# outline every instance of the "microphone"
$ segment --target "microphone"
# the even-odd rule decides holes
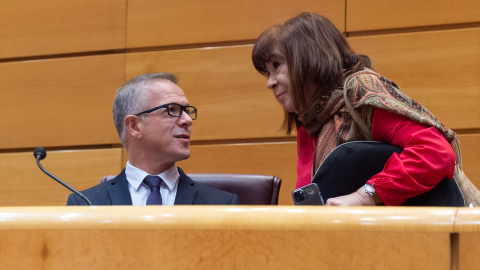
[[[34,150],[34,156],[36,159],[37,164],[40,169],[46,174],[61,184],[86,201],[88,205],[92,206],[92,204],[88,198],[84,195],[73,188],[52,174],[43,168],[40,163],[40,160],[43,160],[46,156],[46,151],[43,147],[39,147]]]

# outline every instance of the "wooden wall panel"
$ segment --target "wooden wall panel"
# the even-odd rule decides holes
[[[448,127],[454,129],[480,128],[480,76],[480,28],[469,28],[471,29],[451,30],[397,34],[357,37],[352,37],[348,39],[353,48],[358,52],[369,55],[373,61],[374,67],[379,73],[393,80],[398,85],[410,96],[426,107],[442,121]]]
[[[459,259],[458,270],[469,270],[478,268],[480,264],[480,250],[478,244],[480,241],[480,232],[477,231],[476,233],[471,232],[459,233],[459,255],[460,253]],[[476,221],[478,224],[478,219]]]
[[[480,110],[480,27],[479,4],[478,0],[444,1],[423,0],[389,1],[371,0],[367,2],[355,0],[341,1],[328,0],[272,1],[238,0],[230,1],[208,0],[204,1],[184,0],[175,1],[129,0],[17,1],[0,0],[0,59],[27,57],[74,53],[103,55],[26,61],[9,59],[0,63],[0,149],[18,152],[0,154],[0,181],[9,180],[12,169],[22,167],[26,162],[14,155],[28,155],[36,174],[43,175],[37,167],[31,153],[20,152],[38,146],[69,148],[84,148],[89,145],[101,145],[106,148],[119,142],[113,123],[111,109],[115,91],[124,80],[143,73],[164,71],[177,74],[190,103],[199,108],[199,118],[194,123],[192,135],[192,158],[178,163],[188,172],[258,173],[275,175],[283,179],[279,204],[292,204],[291,195],[296,179],[296,145],[294,138],[288,139],[280,128],[283,120],[282,109],[266,86],[266,80],[254,70],[250,57],[252,46],[224,46],[220,45],[251,43],[266,28],[296,15],[302,11],[318,12],[330,18],[342,32],[355,32],[403,28],[404,34],[373,35],[350,37],[349,41],[358,52],[370,55],[377,70],[394,81],[411,96],[427,107],[448,127],[458,130],[473,130],[474,134],[460,135],[465,171],[475,185],[480,186],[479,148]],[[99,155],[96,165],[107,163],[120,156],[112,170],[99,172],[92,177],[78,179],[72,171],[71,181],[80,181],[86,188],[95,185],[101,176],[118,173],[125,165],[126,158],[120,148],[113,158],[108,155]],[[122,49],[126,47],[138,49],[136,53],[108,55],[111,50]],[[84,162],[82,155],[72,155],[67,158],[73,163]],[[68,195],[68,191],[45,176],[48,182]],[[452,28],[460,24],[464,29],[437,31],[437,27]],[[255,143],[231,144],[231,140]],[[407,32],[413,27],[424,32]],[[155,52],[144,51],[166,46]],[[20,173],[21,178],[36,178]],[[286,139],[285,143],[267,143]],[[66,194],[61,200],[61,206],[66,202]]]
[[[147,0],[128,0],[127,37],[127,47],[129,48],[201,43],[233,41],[255,39],[268,27],[274,24],[283,22],[303,11],[308,11],[322,13],[334,22],[338,28],[344,31],[345,13],[345,2],[333,0],[300,0],[296,1],[282,0],[277,1],[237,0],[228,1],[216,0],[206,0],[202,1],[190,0],[165,1]]]
[[[68,1],[58,0],[46,0],[42,1],[32,0],[12,1],[0,0],[0,58],[7,58],[80,52],[120,49],[125,47],[126,0],[72,0]]]
[[[177,50],[143,53],[130,53],[126,55],[126,80],[143,73],[156,72],[170,72],[179,75],[179,84],[184,91],[190,103],[198,108],[198,118],[193,123],[192,140],[217,140],[222,139],[283,137],[285,133],[280,130],[283,120],[283,110],[274,97],[273,92],[266,87],[267,79],[261,75],[255,70],[251,61],[251,54],[252,46],[233,46],[204,49],[195,49]]]
[[[465,207],[457,209],[455,224],[454,228],[458,239],[458,245],[455,247],[458,254],[457,259],[457,267],[452,269],[464,270],[475,269],[480,265],[480,250],[478,246],[480,239],[480,207]]]
[[[457,243],[453,247],[452,251],[454,256],[452,255],[453,263],[455,263],[451,269],[465,270],[476,269],[480,263],[480,249],[477,247],[480,240],[480,207],[466,207],[457,209],[454,230],[457,233],[455,238],[453,238]]]
[[[211,145],[197,146],[191,146],[191,158],[177,163],[187,173],[231,173],[254,174],[274,175],[282,179],[279,200],[279,204],[284,205],[289,205],[293,204],[291,193],[295,188],[296,176],[296,142],[286,142],[282,143],[262,143],[240,144]]]
[[[196,230],[126,229],[114,229],[80,230],[74,228],[51,230],[0,231],[0,250],[7,260],[0,266],[0,270],[19,269],[93,269],[129,269],[137,267],[144,270],[165,269],[262,269],[266,270],[289,269],[345,269],[398,270],[411,269],[434,270],[450,270],[449,233],[338,231],[305,230],[299,231],[285,230],[233,230],[229,228],[224,230],[200,229]],[[42,254],[48,247],[48,257]],[[151,260],[151,254],[156,254],[156,260]],[[189,250],[189,257],[181,253]],[[234,207],[231,211],[242,211]],[[325,250],[319,251],[319,247],[325,247]],[[375,260],[365,259],[375,256]],[[196,227],[194,222],[190,227]],[[144,252],[146,247],[150,252]]]
[[[456,208],[349,207],[269,206],[236,207],[224,206],[186,206],[164,207],[160,206],[138,207],[126,206],[100,207],[0,207],[0,213],[4,218],[0,222],[0,254],[5,258],[0,265],[0,269],[164,269],[355,269],[402,270],[406,269],[439,270],[456,269],[451,267],[451,252],[450,237],[454,225]],[[155,261],[151,259],[151,254],[157,254]],[[185,249],[189,252],[189,256],[185,256]]]
[[[463,169],[468,178],[473,182],[478,189],[480,189],[480,134],[465,134],[459,136],[460,143],[462,154],[462,163]]]
[[[42,172],[38,166],[32,152],[4,153],[0,155],[0,184],[2,187],[0,190],[0,206],[47,206],[54,205],[59,206],[66,205],[68,195],[72,192]],[[41,163],[43,167],[57,177],[64,181],[72,187],[80,191],[93,186],[99,183],[99,179],[105,175],[118,174],[121,169],[121,149],[115,149],[84,150],[70,151],[47,151],[47,157]]]
[[[347,0],[346,11],[346,26],[347,32],[357,31],[376,30],[395,28],[402,28],[452,24],[480,22],[480,2],[477,0],[410,0]]]
[[[120,143],[113,124],[112,107],[115,90],[124,82],[124,55],[111,55],[95,56],[6,63],[0,63],[0,148],[4,149],[49,146],[107,144]]]

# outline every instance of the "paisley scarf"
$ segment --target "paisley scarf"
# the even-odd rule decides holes
[[[451,130],[447,128],[425,108],[409,97],[392,81],[369,69],[350,74],[344,81],[344,89],[337,89],[315,101],[304,113],[304,117],[306,129],[310,136],[318,138],[314,158],[313,174],[326,157],[335,147],[346,142],[371,139],[354,120],[347,107],[351,104],[353,108],[367,126],[371,134],[373,107],[377,107],[403,116],[423,124],[434,127],[439,130],[452,146],[457,158],[457,163],[461,163],[461,157],[457,135]],[[345,103],[344,93],[347,93],[347,100],[349,104]]]
[[[337,89],[315,101],[304,113],[305,127],[310,136],[317,138],[317,144],[315,149],[312,176],[327,156],[336,146],[350,141],[371,140],[372,117],[374,106],[403,116],[420,123],[436,128],[449,142],[456,156],[456,163],[454,176],[464,196],[466,205],[480,206],[480,192],[464,173],[462,169],[462,160],[459,142],[457,134],[447,128],[425,108],[409,97],[392,81],[369,69],[365,69],[348,76],[344,81],[343,89]]]

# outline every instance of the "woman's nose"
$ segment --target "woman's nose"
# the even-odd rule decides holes
[[[269,76],[268,79],[267,84],[267,88],[271,89],[273,90],[276,86],[278,82],[277,81],[274,76]]]

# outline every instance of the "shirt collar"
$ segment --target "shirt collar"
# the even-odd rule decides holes
[[[134,189],[137,190],[143,182],[144,178],[150,174],[132,165],[127,161],[125,172],[127,180]],[[176,164],[175,164],[169,168],[156,176],[161,177],[163,181],[167,186],[170,191],[174,188],[180,176]]]

